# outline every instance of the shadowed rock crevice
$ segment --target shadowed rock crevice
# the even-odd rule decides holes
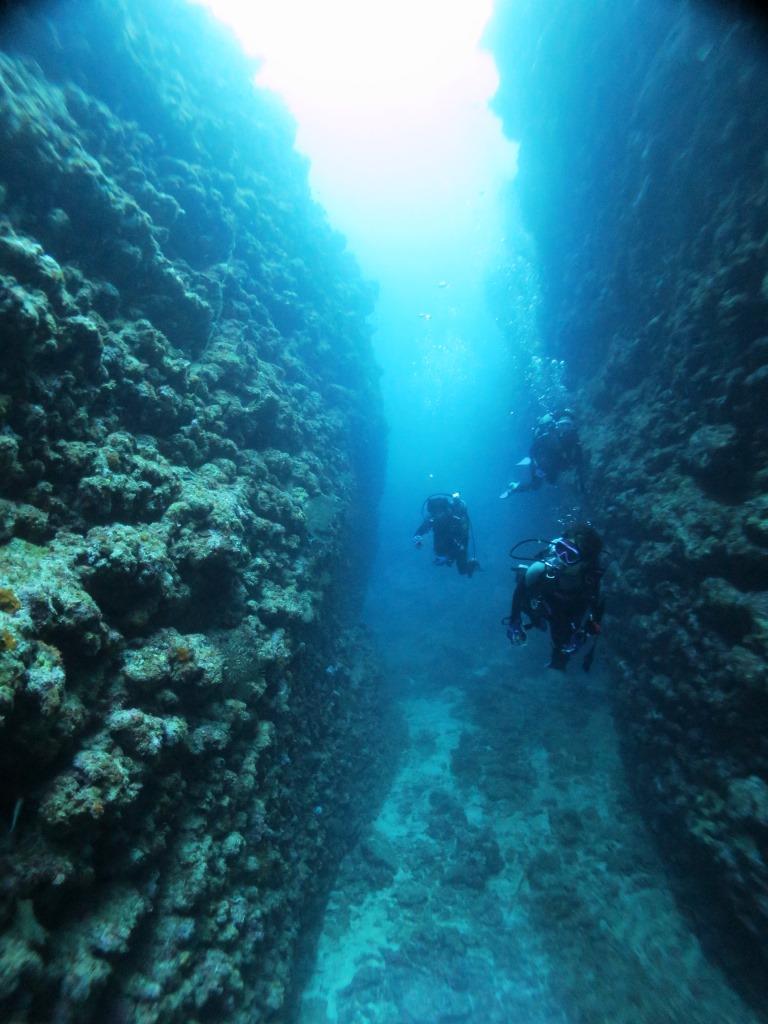
[[[614,659],[616,712],[622,731],[626,764],[671,858],[688,878],[686,901],[702,908],[719,901],[734,937],[743,928],[760,955],[768,954],[768,821],[763,793],[768,790],[768,750],[764,738],[768,627],[766,539],[768,353],[766,349],[768,201],[764,171],[766,128],[762,113],[768,100],[768,40],[746,4],[544,3],[500,3],[491,35],[502,80],[495,105],[510,136],[521,141],[518,195],[525,223],[535,239],[542,283],[541,328],[545,351],[566,361],[592,463],[585,512],[602,531],[621,571],[613,574],[606,637]]]

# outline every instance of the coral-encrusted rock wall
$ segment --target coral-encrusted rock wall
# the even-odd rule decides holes
[[[622,571],[607,578],[611,596],[607,643],[612,653],[616,702],[630,770],[672,855],[698,868],[703,898],[721,895],[726,906],[764,946],[768,928],[768,499],[768,243],[768,54],[764,31],[740,6],[603,0],[509,3],[500,4],[491,35],[502,81],[496,103],[509,135],[521,141],[519,195],[542,264],[542,332],[546,349],[569,364],[592,461],[588,510]]]
[[[364,641],[346,622],[362,583],[375,515],[383,448],[377,381],[366,320],[373,296],[309,195],[305,164],[292,150],[292,126],[273,100],[251,87],[252,67],[201,12],[175,0],[80,0],[57,5],[53,22],[35,5],[0,26],[0,892],[0,1017],[17,1021],[223,1021],[285,1019],[302,934],[356,823],[372,810],[386,761],[386,719],[380,715]]]

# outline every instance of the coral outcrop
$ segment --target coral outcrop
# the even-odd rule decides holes
[[[364,575],[380,481],[383,430],[367,323],[373,293],[309,194],[305,162],[292,150],[292,126],[275,101],[252,86],[253,68],[205,14],[177,0],[69,0],[48,13],[35,6],[0,23],[0,912],[0,1015],[18,1021],[282,1020],[290,1000],[301,937],[357,822],[371,812],[385,759],[386,735],[364,639],[347,623]]]
[[[768,395],[768,188],[765,177],[768,53],[763,27],[752,22],[745,5],[638,3],[502,3],[492,33],[502,80],[496,103],[509,135],[521,141],[519,195],[523,215],[536,243],[542,282],[542,331],[546,350],[570,366],[592,462],[588,513],[603,530],[614,560],[608,638],[615,660],[615,693],[628,767],[666,848],[695,882],[702,903],[720,899],[733,925],[738,919],[765,955],[768,924],[768,746],[766,742],[768,626],[768,427],[764,412]]]

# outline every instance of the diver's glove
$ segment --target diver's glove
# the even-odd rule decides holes
[[[523,645],[528,641],[520,623],[510,623],[507,628],[506,633],[508,638],[513,646],[518,647]]]
[[[416,548],[421,548],[423,541],[423,536],[416,534],[413,538],[413,543]]]

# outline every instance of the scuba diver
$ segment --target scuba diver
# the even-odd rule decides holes
[[[541,417],[536,423],[529,456],[519,462],[517,466],[530,466],[530,480],[526,482],[511,481],[500,497],[506,499],[511,493],[536,490],[546,481],[555,485],[561,472],[571,468],[575,470],[580,492],[584,492],[583,466],[584,456],[572,410],[564,408]]]
[[[469,577],[480,567],[476,558],[468,558],[468,550],[471,531],[471,526],[467,508],[459,493],[437,494],[429,496],[422,507],[423,521],[416,531],[413,540],[416,547],[421,547],[424,535],[433,530],[434,564],[451,566],[455,561],[459,574]]]
[[[604,610],[604,601],[600,596],[602,539],[589,523],[578,523],[531,558],[522,558],[531,564],[517,566],[518,581],[513,596],[510,617],[502,621],[507,625],[507,635],[514,647],[526,644],[526,632],[534,627],[543,630],[549,626],[552,647],[549,668],[565,671],[570,656],[591,638],[592,644],[583,661],[585,672],[591,668]],[[520,541],[509,553],[514,556],[515,549],[530,541]],[[531,620],[524,624],[521,619],[524,612]]]

